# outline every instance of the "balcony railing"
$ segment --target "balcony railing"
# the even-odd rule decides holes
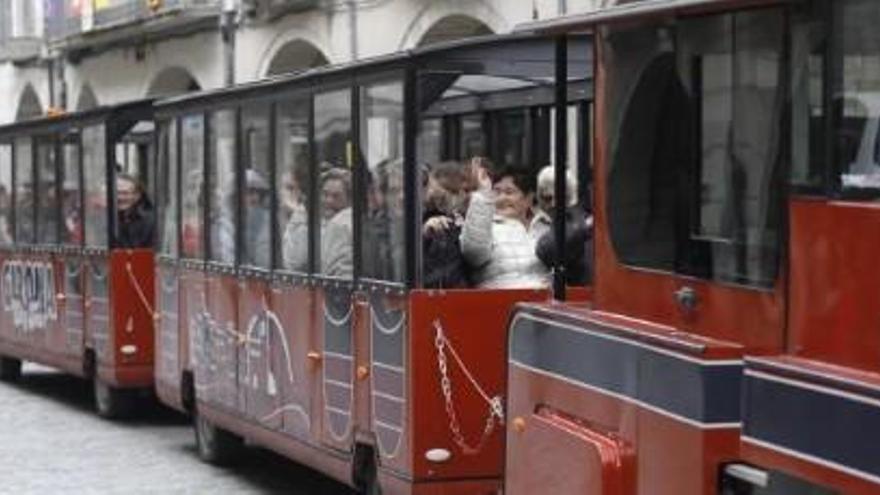
[[[120,28],[127,26],[144,24],[181,14],[194,13],[218,13],[223,0],[45,0],[46,10],[46,29],[49,42],[56,42],[83,35]]]

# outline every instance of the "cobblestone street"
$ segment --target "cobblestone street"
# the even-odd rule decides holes
[[[323,495],[352,495],[349,490],[313,472],[266,451],[254,448],[248,449],[242,462],[234,468],[216,468],[200,462],[196,455],[192,430],[186,418],[154,405],[147,405],[135,420],[112,422],[100,419],[92,411],[90,388],[86,382],[27,363],[21,381],[15,384],[0,384],[0,494],[254,494]]]

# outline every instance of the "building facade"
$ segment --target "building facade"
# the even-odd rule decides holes
[[[50,109],[77,110],[155,96],[163,96],[245,82],[328,63],[341,63],[462,37],[511,31],[519,23],[556,16],[560,13],[588,10],[611,0],[4,0],[0,9],[0,90],[9,97],[0,110],[0,124],[43,114]]]

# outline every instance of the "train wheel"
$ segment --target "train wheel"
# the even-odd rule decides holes
[[[215,465],[228,465],[236,461],[240,455],[243,448],[244,442],[241,437],[214,425],[197,412],[194,416],[194,426],[197,448],[200,459],[207,463]]]
[[[94,398],[95,409],[98,415],[103,418],[110,419],[116,419],[130,416],[134,409],[135,403],[135,398],[132,391],[115,388],[101,381],[96,375],[93,380]]]
[[[22,363],[21,360],[3,356],[5,357],[0,357],[0,380],[10,382],[17,381],[21,376]]]

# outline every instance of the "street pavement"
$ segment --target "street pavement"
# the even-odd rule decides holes
[[[90,386],[85,382],[36,365],[25,364],[22,380],[15,384],[0,383],[0,495],[13,494],[66,495],[219,494],[354,495],[349,490],[308,469],[261,449],[249,448],[243,460],[233,468],[217,468],[200,462],[196,454],[192,430],[186,418],[157,405],[147,404],[133,420],[113,422],[98,418],[92,411]]]

